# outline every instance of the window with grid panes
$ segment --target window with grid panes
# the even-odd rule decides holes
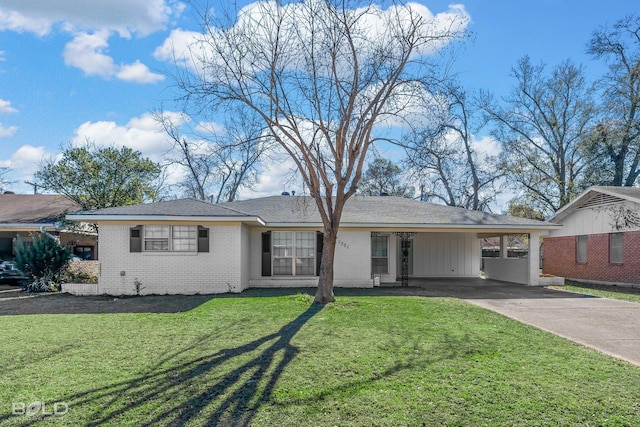
[[[388,274],[389,269],[388,267],[389,263],[388,258],[388,236],[382,235],[384,236],[371,236],[371,256],[372,274]]]
[[[272,234],[273,266],[273,275],[290,276],[313,276],[315,273],[315,232],[274,231]]]
[[[177,252],[197,252],[197,226],[164,226],[148,225],[143,227],[144,231],[144,250],[150,252],[174,251]]]
[[[609,253],[610,263],[615,264],[622,264],[624,256],[623,249],[623,233],[610,233],[610,238]]]

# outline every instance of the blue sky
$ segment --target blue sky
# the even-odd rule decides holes
[[[187,3],[169,0],[0,0],[0,166],[13,168],[9,178],[17,182],[8,188],[24,194],[32,189],[22,181],[31,179],[41,159],[57,155],[62,145],[87,138],[102,144],[126,144],[157,160],[167,146],[149,114],[164,103],[165,109],[172,109],[171,79],[166,76],[173,66],[154,53],[175,29],[198,30],[198,23]],[[526,53],[536,62],[543,61],[552,65],[569,58],[586,66],[589,76],[596,77],[604,71],[604,65],[593,61],[583,53],[592,31],[604,24],[610,24],[630,13],[640,13],[640,3],[635,0],[584,1],[572,0],[471,0],[460,2],[470,16],[473,40],[466,43],[455,65],[465,86],[471,89],[486,89],[499,95],[507,92],[512,83],[509,77],[510,68]],[[285,178],[267,167],[255,193],[243,193],[244,198],[277,193],[283,190]],[[433,13],[447,11],[451,2],[421,0]],[[208,2],[215,10],[216,0]]]

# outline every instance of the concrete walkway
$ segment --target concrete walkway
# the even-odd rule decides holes
[[[421,283],[412,283],[412,286],[418,286],[434,296],[452,296],[493,311],[607,354],[640,366],[640,304],[537,287],[531,287],[487,280],[458,280],[454,282],[447,280],[426,280]]]

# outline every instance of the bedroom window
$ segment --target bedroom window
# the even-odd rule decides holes
[[[170,226],[144,226],[144,251],[169,251],[169,246]]]
[[[588,235],[580,235],[576,237],[576,263],[587,263],[587,249]]]
[[[197,226],[160,226],[150,225],[143,227],[144,245],[144,251],[149,252],[166,252],[170,251],[179,252],[196,252],[197,248],[197,242],[198,230]]]
[[[371,256],[372,274],[389,274],[388,248],[388,236],[385,235],[371,236]]]
[[[623,249],[623,233],[610,233],[609,252],[609,262],[613,264],[622,264],[624,256]]]
[[[273,275],[288,276],[313,276],[315,273],[315,251],[316,233],[311,232],[275,231],[272,233],[273,261]]]

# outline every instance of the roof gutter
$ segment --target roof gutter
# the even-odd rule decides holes
[[[430,230],[449,230],[453,229],[466,230],[513,230],[517,231],[522,230],[553,230],[562,228],[561,224],[546,223],[536,224],[463,224],[423,224],[417,223],[413,224],[393,223],[388,224],[368,223],[352,223],[340,222],[340,228],[366,228],[374,230],[401,229]],[[266,223],[267,227],[290,228],[323,228],[323,223]]]
[[[79,214],[70,214],[65,216],[67,220],[78,222],[86,222],[93,223],[110,221],[121,222],[148,222],[152,221],[191,222],[238,222],[254,224],[264,226],[266,223],[259,217],[247,217],[231,216],[227,217],[213,216],[190,216],[168,215],[101,215]]]
[[[39,231],[44,227],[48,228],[52,228],[56,230],[61,230],[65,229],[58,224],[60,223],[0,223],[0,229],[9,229],[16,230],[25,229]]]

